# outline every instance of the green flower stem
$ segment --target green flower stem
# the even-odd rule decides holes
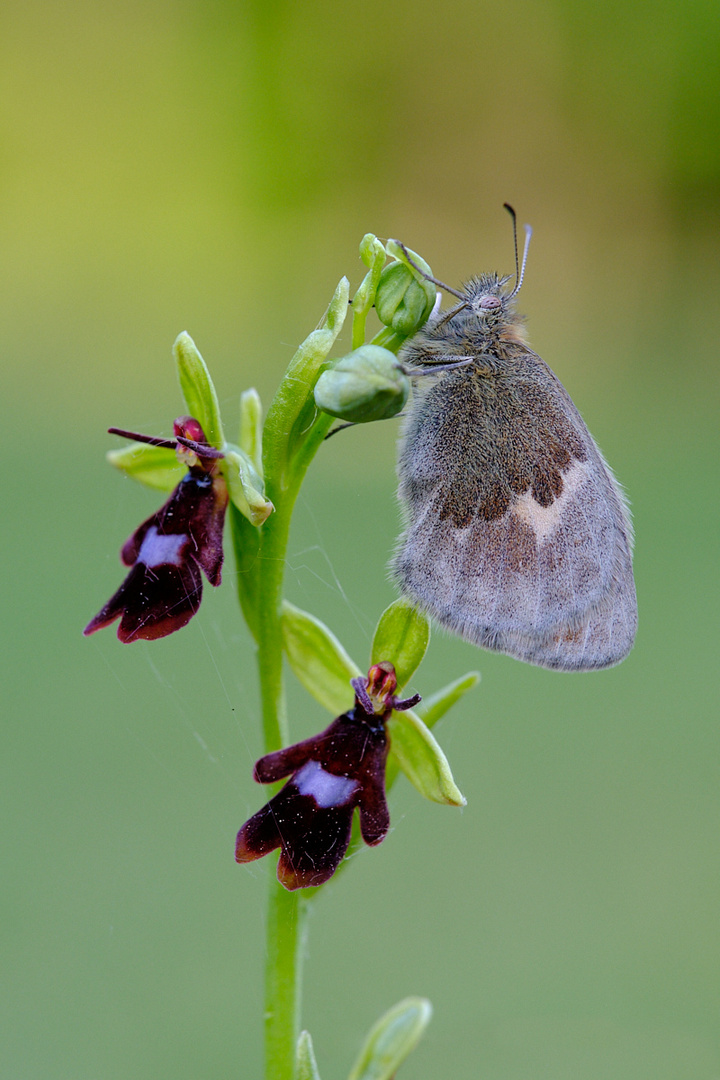
[[[305,472],[333,422],[333,418],[324,414],[320,414],[294,459],[292,468],[279,481],[270,470],[265,491],[275,506],[275,511],[262,527],[262,537],[258,555],[258,606],[256,620],[265,753],[273,752],[288,744],[289,736],[283,682],[283,642],[281,618],[282,592],[288,539],[292,512]]]
[[[293,1080],[295,1074],[296,1046],[300,1028],[300,996],[302,981],[302,950],[306,906],[298,895],[285,890],[274,876],[270,879],[266,931],[265,1002],[265,1073],[267,1080]],[[291,515],[297,491],[282,494],[272,491],[276,510],[263,526],[257,564],[259,601],[256,614],[257,659],[261,693],[263,731],[265,753],[277,750],[290,742],[284,690],[282,628],[280,618],[285,561]]]
[[[264,754],[276,751],[289,743],[289,734],[283,680],[283,648],[281,618],[282,589],[290,521],[294,500],[283,499],[279,504],[274,500],[276,511],[264,526],[258,556],[258,609],[256,613],[257,657],[261,696]]]
[[[264,748],[265,754],[279,749],[290,742],[285,699],[283,674],[282,597],[288,539],[293,508],[307,468],[333,422],[333,418],[320,413],[289,468],[274,469],[271,455],[266,470],[266,492],[276,509],[260,529],[260,541],[251,574],[255,579],[256,587],[239,586],[241,604],[246,608],[251,596],[255,601],[249,621],[257,643],[257,659],[261,692]],[[300,1000],[303,946],[308,902],[299,893],[286,891],[273,877],[271,881],[266,932],[265,1024],[266,1080],[293,1080],[295,1073],[296,1049],[300,1028]],[[247,531],[244,525],[234,534],[239,545]]]
[[[270,884],[267,925],[266,995],[265,1028],[265,1073],[267,1080],[293,1080],[295,1074],[296,1050],[300,1029],[300,997],[302,964],[305,938],[307,901],[299,892],[288,892],[272,877]]]
[[[325,413],[319,413],[312,427],[298,451],[293,462],[292,487],[294,491],[293,498],[293,504],[305,474],[313,458],[325,439],[335,421],[334,417]]]
[[[238,598],[257,646],[265,754],[276,751],[290,742],[283,678],[282,594],[291,516],[305,472],[334,419],[318,411],[313,398],[313,387],[342,326],[348,307],[348,281],[341,279],[321,327],[311,333],[295,354],[268,410],[262,434],[265,496],[276,508],[260,527],[251,526],[239,513],[230,513],[238,568]],[[294,1080],[299,1026],[301,973],[307,899],[286,890],[273,878],[270,888],[266,935],[265,1041],[267,1080]]]

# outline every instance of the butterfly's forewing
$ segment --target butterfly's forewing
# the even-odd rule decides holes
[[[533,664],[564,670],[586,670],[611,666],[626,657],[634,641],[637,613],[631,562],[632,531],[623,496],[570,397],[545,363],[518,340],[508,340],[480,353],[475,365],[442,373],[426,388],[421,379],[407,416],[400,445],[399,494],[407,523],[392,568],[403,591],[444,626],[482,647],[500,651]],[[408,351],[409,362],[421,366],[440,346],[451,356],[473,344],[466,334],[453,335],[452,324],[446,330],[419,335]]]

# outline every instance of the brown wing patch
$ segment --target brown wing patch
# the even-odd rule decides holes
[[[451,488],[444,496],[440,504],[439,517],[440,521],[450,520],[457,529],[467,528],[473,521],[477,505],[477,488],[464,488]]]
[[[476,517],[487,522],[500,518],[508,511],[513,494],[508,487],[498,482],[489,489],[475,485],[454,486],[447,491],[440,506],[439,518],[441,522],[449,519],[458,528],[469,527]]]
[[[503,516],[509,508],[512,496],[509,486],[496,482],[491,488],[484,491],[482,499],[477,502],[477,516],[482,520],[489,522],[497,519]]]
[[[517,354],[492,356],[485,353],[474,367],[447,373],[418,400],[407,434],[400,467],[403,495],[418,506],[432,492],[437,494],[440,522],[447,521],[464,530],[475,521],[491,523],[503,517],[516,499],[528,493],[540,507],[547,508],[564,493],[564,476],[574,463],[587,460],[580,418],[566,412],[557,400],[558,387],[551,373],[536,357],[518,350]]]
[[[532,496],[539,505],[545,508],[549,507],[562,493],[564,485],[560,472],[556,469],[551,468],[544,463],[537,468],[531,488]]]

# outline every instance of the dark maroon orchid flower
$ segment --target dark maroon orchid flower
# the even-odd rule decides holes
[[[174,424],[175,440],[157,439],[115,429],[109,431],[138,441],[178,449],[189,466],[188,472],[161,509],[141,524],[121,549],[121,559],[131,570],[118,590],[83,631],[88,635],[110,624],[119,617],[118,638],[126,643],[141,639],[152,640],[163,637],[183,627],[198,610],[202,595],[202,571],[213,586],[220,585],[223,556],[222,533],[228,497],[225,481],[216,466],[223,454],[209,445],[199,422],[191,417],[179,417]]]
[[[261,758],[255,765],[254,778],[258,783],[271,783],[292,774],[290,779],[276,796],[243,825],[237,837],[235,858],[240,864],[260,858],[280,846],[282,850],[277,869],[278,880],[288,890],[321,885],[333,875],[349,847],[354,809],[358,807],[362,839],[370,846],[381,843],[389,827],[389,814],[385,794],[385,767],[390,744],[384,725],[393,710],[409,709],[420,700],[419,695],[401,701],[394,695],[397,683],[393,665],[384,663],[373,666],[367,676],[351,680],[356,695],[354,707],[331,723],[321,734]]]

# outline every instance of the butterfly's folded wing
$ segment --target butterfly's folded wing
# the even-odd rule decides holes
[[[524,661],[562,670],[585,670],[610,666],[625,658],[632,645],[638,620],[631,562],[631,526],[622,493],[564,388],[539,357],[529,353],[508,377],[483,379],[466,372],[448,373],[417,400],[406,423],[399,461],[400,493],[407,525],[392,567],[402,590],[446,627],[480,646],[507,653]],[[449,395],[444,380],[455,382]]]

